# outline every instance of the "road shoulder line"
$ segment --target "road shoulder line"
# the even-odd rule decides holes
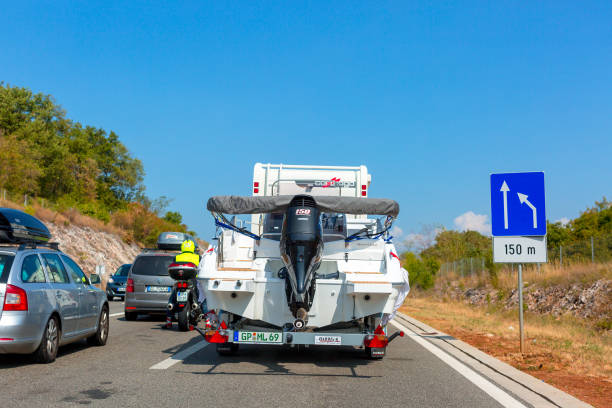
[[[395,320],[389,322],[407,333],[413,332],[417,336],[411,336],[412,339],[428,351],[433,354],[487,394],[503,406],[507,408],[525,408],[527,407],[518,401],[499,387],[483,377],[471,368],[464,364],[454,357],[437,347],[415,332]]]
[[[149,369],[154,370],[165,370],[178,363],[181,362],[193,354],[208,346],[210,343],[206,342],[204,339],[199,342],[183,350],[160,362],[150,367]]]

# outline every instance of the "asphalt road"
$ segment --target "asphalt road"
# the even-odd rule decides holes
[[[384,406],[439,407],[498,407],[502,405],[466,378],[409,336],[397,339],[390,346],[386,357],[381,361],[367,360],[363,351],[355,349],[286,349],[273,346],[242,346],[238,354],[230,357],[218,356],[213,345],[207,345],[197,333],[162,330],[163,318],[140,317],[138,321],[128,322],[123,319],[123,302],[112,302],[109,342],[103,347],[88,347],[84,341],[61,348],[57,360],[49,365],[34,364],[27,356],[13,355],[0,356],[0,405],[4,407],[85,405],[102,406],[193,407],[197,406],[232,407],[380,407]]]

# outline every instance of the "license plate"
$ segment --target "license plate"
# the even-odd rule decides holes
[[[266,344],[278,344],[283,342],[283,337],[282,333],[278,332],[257,332],[239,331],[235,331],[234,334],[234,342],[241,343]]]
[[[314,343],[318,345],[341,345],[341,336],[315,336],[315,340]]]
[[[180,302],[186,302],[188,299],[188,292],[186,291],[182,292],[177,292],[177,301]]]
[[[123,287],[119,287],[118,289],[117,287],[117,292],[125,292],[125,288]]]
[[[166,293],[170,292],[171,291],[171,287],[165,286],[146,286],[146,292]]]

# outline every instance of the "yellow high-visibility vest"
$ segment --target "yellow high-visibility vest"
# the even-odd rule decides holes
[[[199,259],[200,261],[199,255],[189,252],[184,252],[180,254],[175,256],[175,262],[190,262],[196,265],[197,267],[199,264]]]

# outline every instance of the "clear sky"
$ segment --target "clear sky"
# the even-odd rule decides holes
[[[56,1],[4,1],[0,11],[0,81],[54,95],[73,120],[115,131],[145,167],[147,193],[153,198],[163,195],[174,198],[170,209],[183,212],[185,221],[205,239],[213,234],[212,217],[203,209],[208,196],[222,194],[249,194],[254,162],[341,165],[367,164],[373,176],[371,197],[392,197],[401,203],[398,225],[407,235],[433,223],[452,228],[469,225],[477,229],[490,222],[489,174],[495,172],[541,170],[546,172],[548,219],[573,218],[604,195],[612,196],[612,2],[545,1],[411,2],[312,1],[246,2],[192,1],[179,6],[167,1]]]

